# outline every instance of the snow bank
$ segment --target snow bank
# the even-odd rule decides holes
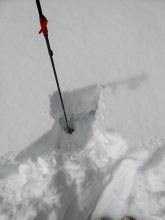
[[[55,137],[54,149],[50,152],[49,150],[43,154],[43,153],[34,160],[33,159],[34,149],[31,148],[31,156],[28,150],[16,157],[17,161],[8,163],[10,165],[10,169],[6,170],[6,178],[1,174],[0,189],[0,220],[53,220],[57,219],[76,220],[85,220],[90,216],[101,193],[107,183],[111,177],[111,168],[115,162],[119,160],[127,150],[127,145],[119,135],[109,133],[104,126],[104,118],[101,111],[105,107],[101,97],[100,89],[97,87],[90,87],[85,90],[75,91],[70,94],[68,93],[64,94],[64,100],[66,104],[66,108],[69,109],[70,115],[74,124],[75,132],[71,135],[67,134],[60,122],[61,117],[60,110],[55,111],[54,109],[59,103],[55,101],[51,101],[51,111],[56,121],[52,129]],[[56,100],[56,95],[51,99]],[[11,167],[15,169],[11,172]],[[78,105],[81,102],[83,106]]]

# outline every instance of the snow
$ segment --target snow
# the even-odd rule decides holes
[[[128,146],[118,134],[113,134],[107,131],[104,125],[102,114],[102,103],[99,98],[97,100],[95,97],[99,97],[99,90],[96,86],[85,90],[75,91],[65,96],[69,104],[74,96],[75,105],[70,106],[70,111],[79,108],[76,104],[80,97],[85,97],[84,102],[85,104],[87,90],[88,92],[88,98],[93,102],[93,106],[99,106],[92,109],[92,112],[84,112],[75,119],[73,118],[75,130],[72,135],[66,133],[61,125],[58,123],[60,118],[58,113],[55,116],[57,121],[54,126],[53,131],[56,138],[54,142],[55,145],[51,152],[47,143],[44,154],[39,146],[37,150],[40,156],[34,157],[36,149],[31,147],[30,150],[31,156],[28,150],[21,152],[11,163],[10,160],[2,161],[8,165],[8,171],[5,172],[6,176],[1,175],[0,190],[1,199],[0,204],[1,219],[51,219],[87,219],[93,209],[100,194],[111,177],[111,166],[122,157],[127,150]],[[91,103],[86,102],[86,109],[90,109]],[[59,103],[54,102],[54,107]],[[95,96],[93,95],[95,90]]]
[[[69,121],[75,129],[73,135],[66,134],[64,130],[65,126],[59,102],[54,79],[43,38],[37,34],[39,29],[38,18],[35,2],[22,0],[8,1],[1,0],[0,4],[1,34],[0,46],[1,50],[0,57],[1,62],[0,69],[0,135],[0,219],[5,220],[31,219],[39,220],[56,219],[79,220],[94,219],[103,216],[107,219],[117,220],[127,214],[142,220],[165,220],[165,175],[164,170],[165,162],[164,158],[165,152],[164,139],[165,133],[164,112],[165,108],[164,83],[164,59],[165,13],[164,15],[165,3],[161,0],[104,0],[78,1],[80,0],[41,1],[45,13],[49,21],[49,34],[60,83],[62,88]]]
[[[75,90],[70,93],[64,93],[64,99],[69,111],[67,112],[73,124],[75,130],[72,135],[65,132],[63,124],[59,123],[62,117],[59,105],[59,100],[56,93],[51,97],[51,111],[55,121],[51,131],[48,135],[44,142],[40,139],[32,145],[20,152],[16,157],[12,154],[8,154],[1,160],[0,183],[0,211],[2,220],[11,219],[15,220],[24,219],[37,219],[42,220],[65,219],[70,220],[75,219],[93,219],[104,216],[114,219],[119,219],[126,215],[137,217],[137,219],[151,219],[155,220],[164,218],[164,204],[165,196],[164,192],[165,184],[165,175],[164,170],[165,164],[164,157],[165,147],[158,148],[153,152],[143,148],[130,148],[123,138],[116,133],[109,130],[106,126],[104,114],[107,110],[104,100],[105,88],[97,86],[92,86],[85,89]],[[81,100],[82,107],[77,104]],[[80,112],[82,108],[84,112]]]

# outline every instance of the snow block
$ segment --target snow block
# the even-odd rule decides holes
[[[99,98],[100,90],[99,86],[95,85],[93,85],[88,87],[77,90],[74,90],[70,92],[64,92],[63,95],[63,99],[67,116],[68,121],[70,129],[74,130],[75,132],[75,123],[79,120],[87,120],[87,118],[95,114],[96,110],[98,106],[98,102]],[[51,110],[50,112],[53,118],[58,119],[59,123],[63,130],[68,133],[68,131],[65,120],[61,102],[60,97],[58,92],[57,90],[50,98],[51,106]]]
[[[64,92],[63,94],[63,98],[66,111],[68,117],[70,117],[74,115],[80,115],[86,112],[89,112],[96,111],[97,107],[98,107],[98,103],[100,91],[100,87],[97,85],[91,85],[93,86],[86,87],[78,90],[74,90],[70,92]],[[63,117],[63,112],[59,95],[57,90],[50,98],[51,106],[51,114],[54,119]]]

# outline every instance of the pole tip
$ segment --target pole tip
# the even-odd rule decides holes
[[[68,134],[72,134],[74,131],[74,129],[70,127],[69,126],[67,130]]]

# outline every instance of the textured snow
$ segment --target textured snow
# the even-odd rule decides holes
[[[81,220],[94,219],[100,217],[105,217],[108,219],[119,219],[126,215],[130,215],[143,220],[161,220],[165,218],[165,209],[164,205],[165,197],[165,162],[164,158],[165,150],[164,146],[152,151],[142,148],[131,148],[121,136],[105,127],[105,120],[104,113],[108,110],[104,102],[105,88],[93,86],[85,89],[64,93],[66,106],[69,106],[70,117],[75,129],[72,135],[65,133],[63,125],[59,123],[62,116],[56,107],[59,102],[56,92],[51,98],[51,113],[55,120],[54,124],[51,131],[53,135],[49,133],[47,138],[44,142],[40,139],[28,148],[19,153],[16,157],[10,153],[1,160],[0,183],[0,216],[2,220],[25,220],[29,219],[34,220],[51,220],[55,219],[60,220]],[[79,102],[80,98],[86,109],[91,111],[84,111],[80,113]],[[85,102],[88,93],[88,98],[91,102]]]
[[[141,220],[165,220],[165,161],[165,125],[164,120],[165,105],[164,86],[165,76],[164,72],[165,66],[164,38],[165,34],[165,2],[161,0],[83,0],[53,0],[47,1],[41,0],[45,15],[49,18],[50,40],[54,54],[57,72],[64,95],[65,102],[71,125],[76,129],[71,137],[64,132],[65,125],[58,99],[54,78],[43,39],[38,35],[39,25],[35,1],[17,0],[12,1],[2,0],[0,4],[1,35],[0,46],[1,50],[0,55],[0,144],[0,219],[46,220],[51,219],[85,220],[103,216],[107,219],[119,220],[124,215],[131,215]],[[91,86],[95,84],[100,84],[100,86]]]
[[[124,140],[117,134],[109,132],[104,126],[104,118],[102,114],[103,103],[101,98],[99,99],[100,90],[96,86],[85,90],[75,91],[70,94],[65,94],[66,99],[70,104],[70,98],[74,97],[74,105],[70,106],[70,111],[77,117],[73,119],[75,130],[72,135],[66,133],[63,128],[58,122],[59,116],[55,110],[54,115],[56,122],[53,129],[55,138],[54,147],[51,149],[48,143],[44,145],[45,150],[44,155],[39,144],[38,147],[38,155],[34,158],[37,143],[30,151],[26,150],[17,155],[13,162],[7,160],[8,168],[5,172],[6,176],[3,176],[3,172],[1,168],[0,195],[0,216],[2,220],[39,219],[37,220],[60,219],[75,220],[77,219],[84,220],[89,217],[100,195],[106,184],[111,177],[111,167],[122,158],[128,147]],[[73,110],[78,108],[79,97],[85,97],[82,101],[85,106],[86,95],[87,91],[91,101],[95,107],[86,112],[76,115]],[[91,106],[91,102],[86,104],[87,109]],[[93,94],[91,91],[95,91],[95,97]],[[59,103],[53,102],[55,106]]]

